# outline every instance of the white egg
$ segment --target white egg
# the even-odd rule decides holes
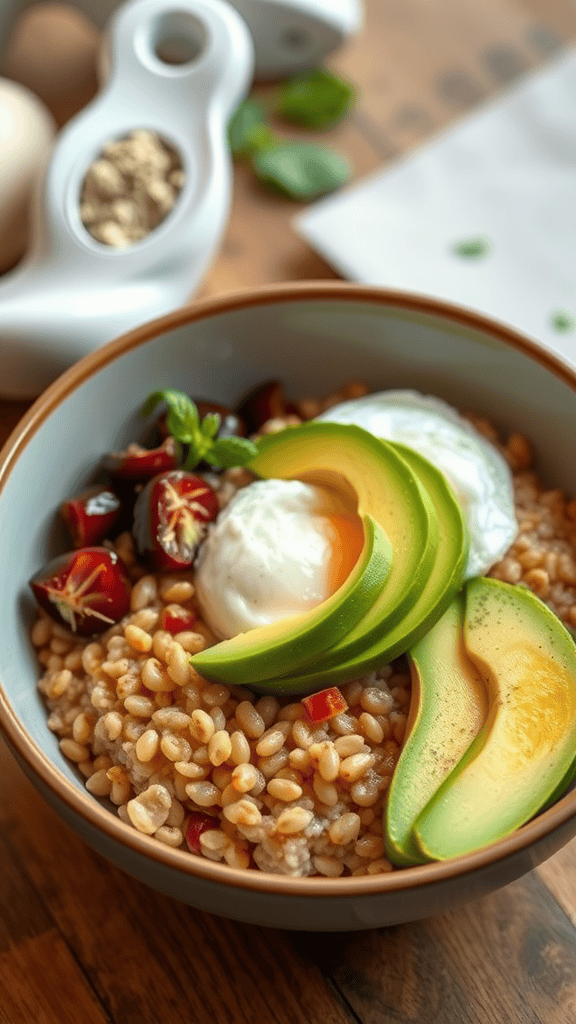
[[[55,138],[56,126],[50,113],[39,98],[22,85],[7,79],[0,79],[0,273],[10,269],[22,255],[26,247],[28,236],[28,224],[31,198],[34,186]]]
[[[352,424],[362,427],[378,437],[407,444],[422,454],[442,471],[451,485],[468,523],[470,535],[470,549],[466,578],[483,574],[503,556],[517,534],[512,475],[506,462],[497,449],[449,405],[440,399],[408,390],[389,390],[345,402],[331,408],[317,418],[324,421]]]
[[[197,599],[204,618],[218,638],[228,638],[255,627],[310,610],[328,598],[347,574],[337,580],[334,575],[334,551],[338,541],[338,523],[356,520],[360,546],[362,538],[361,520],[332,491],[296,480],[259,480],[240,490],[210,528],[197,558],[195,583]]]

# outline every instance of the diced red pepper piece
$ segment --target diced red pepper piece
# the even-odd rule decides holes
[[[135,482],[144,482],[161,473],[176,469],[178,464],[178,449],[176,443],[172,437],[167,437],[160,446],[154,449],[147,449],[135,443],[131,444],[122,452],[113,452],[104,458],[104,466],[113,479],[128,480]]]
[[[121,619],[129,611],[131,588],[126,567],[117,554],[103,547],[90,547],[65,554],[54,560],[29,582],[38,603],[56,621],[78,635],[88,636],[103,632]]]
[[[340,690],[336,686],[317,692],[301,699],[306,709],[309,718],[312,723],[317,724],[326,721],[347,710],[349,706]]]
[[[168,605],[162,611],[159,624],[161,629],[174,635],[184,631],[192,630],[196,622],[196,615],[190,610],[174,605]]]
[[[63,503],[60,508],[60,514],[69,532],[75,549],[97,544],[110,530],[119,517],[121,510],[121,502],[117,495],[107,487],[102,485],[92,487],[73,498]]]
[[[218,828],[218,820],[201,812],[194,811],[190,813],[186,827],[185,840],[190,851],[196,854],[201,854],[200,837],[204,832],[213,829]]]
[[[174,570],[190,568],[198,546],[206,531],[206,524],[216,518],[219,510],[218,500],[215,492],[202,478],[182,470],[178,470],[153,477],[138,496],[134,509],[134,525],[133,532],[139,552],[145,556],[153,568],[160,570]]]

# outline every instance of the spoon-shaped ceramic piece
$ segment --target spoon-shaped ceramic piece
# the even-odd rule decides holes
[[[0,281],[0,394],[10,397],[35,396],[65,368],[91,350],[128,329],[180,305],[196,290],[210,263],[223,231],[230,203],[231,165],[226,139],[227,120],[248,89],[253,71],[253,46],[245,22],[225,0],[133,0],[117,10],[108,35],[109,73],[105,86],[96,99],[65,127],[58,139],[37,194],[29,249],[22,263]],[[96,241],[82,224],[79,199],[86,170],[110,140],[121,138],[136,128],[151,129],[177,150],[182,162],[186,181],[170,214],[146,238],[126,248],[116,249]]]

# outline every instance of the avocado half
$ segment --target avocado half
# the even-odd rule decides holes
[[[552,802],[563,792],[576,773],[576,647],[571,636],[551,610],[526,588],[479,577],[467,583],[464,634],[465,650],[487,685],[489,698],[487,720],[460,761],[419,815],[412,830],[415,841],[426,859],[441,860],[472,852],[511,833]]]
[[[285,683],[279,678],[317,661],[355,630],[354,649],[360,650],[384,629],[399,621],[417,599],[431,573],[436,558],[439,533],[436,508],[424,486],[395,447],[356,426],[313,422],[263,437],[258,442],[258,454],[250,467],[260,477],[304,480],[340,490],[354,499],[365,530],[365,544],[358,564],[337,593],[310,612],[242,633],[204,650],[190,660],[201,676],[233,684],[256,685],[260,691],[303,693],[319,687],[315,684]]]

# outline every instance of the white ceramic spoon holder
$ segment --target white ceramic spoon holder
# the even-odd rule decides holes
[[[250,86],[253,70],[253,45],[243,18],[223,0],[133,0],[116,11],[106,42],[110,70],[105,86],[95,100],[64,128],[56,143],[36,197],[29,250],[21,263],[0,281],[0,394],[9,397],[35,396],[63,370],[86,353],[123,332],[182,304],[197,288],[209,266],[225,226],[230,203],[231,163],[226,140],[227,120]],[[186,179],[175,205],[164,221],[141,241],[121,250],[96,242],[81,222],[79,201],[86,170],[108,142],[139,128],[154,130],[180,153]],[[173,47],[179,47],[181,63],[169,63],[160,56]]]

